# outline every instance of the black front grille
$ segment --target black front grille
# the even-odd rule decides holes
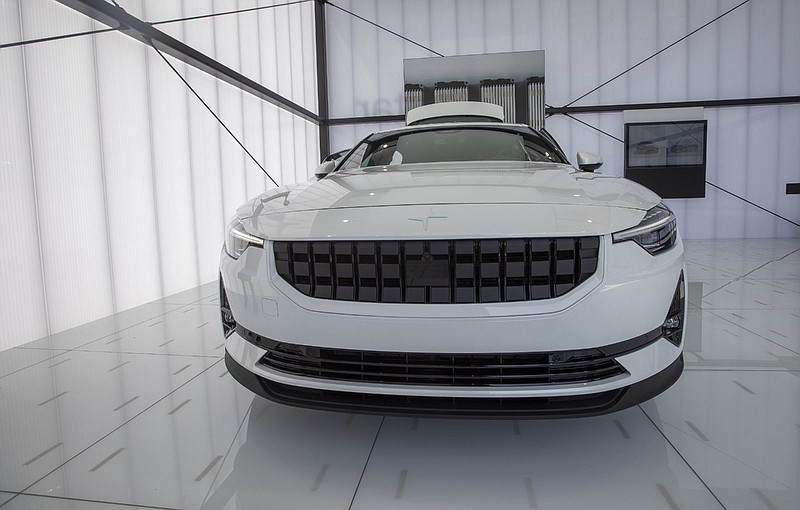
[[[320,299],[388,303],[491,303],[547,299],[562,296],[591,277],[597,270],[599,251],[599,236],[542,238],[477,240],[384,241],[313,241],[273,241],[276,271],[286,281],[303,294]]]

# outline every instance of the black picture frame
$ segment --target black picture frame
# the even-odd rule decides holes
[[[706,120],[684,120],[680,121],[641,122],[625,124],[625,177],[647,187],[664,198],[705,198],[705,184],[707,157],[708,124]]]

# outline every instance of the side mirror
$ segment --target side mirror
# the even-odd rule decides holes
[[[348,149],[341,150],[332,154],[331,154],[322,160],[323,162],[332,161],[337,163],[343,159],[350,151],[352,149],[348,148]]]
[[[577,160],[578,166],[582,171],[589,172],[593,172],[603,165],[603,159],[598,155],[588,152],[579,151],[577,154]]]
[[[323,178],[327,175],[334,169],[336,165],[336,161],[325,161],[316,168],[315,175],[319,180]]]

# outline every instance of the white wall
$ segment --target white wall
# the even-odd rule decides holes
[[[695,1],[683,0],[337,0],[341,6],[446,55],[542,49],[546,52],[546,102],[561,107],[736,5],[740,0]],[[580,105],[724,99],[800,94],[800,2],[793,0],[754,0],[575,104]],[[706,109],[705,116],[709,121],[708,180],[793,220],[800,221],[800,198],[785,194],[785,183],[800,181],[800,104],[781,106]],[[433,56],[429,52],[336,9],[327,8],[330,106],[332,118],[403,113],[402,58]],[[799,229],[708,186],[706,199],[668,201],[678,216],[683,236],[690,238],[726,238],[799,236]],[[599,152],[606,162],[602,172],[621,176],[624,157],[622,144],[562,115],[547,120],[547,126],[572,158],[578,149]],[[623,139],[622,113],[579,115],[582,120]],[[363,127],[337,126],[332,134],[332,150],[344,148],[363,136]]]
[[[114,32],[0,50],[0,118],[4,119],[0,141],[0,236],[6,243],[0,266],[0,285],[4,290],[0,307],[0,351],[215,279],[225,224],[240,203],[272,186],[269,181],[153,50],[120,33]],[[306,4],[160,26],[167,32],[315,112],[317,108],[313,30],[312,5]],[[179,62],[171,61],[279,183],[306,180],[318,160],[318,127]],[[0,2],[0,43],[103,28],[89,19],[51,0],[4,0]],[[121,1],[127,12],[150,21],[237,9],[235,2]],[[266,3],[240,0],[238,8]]]

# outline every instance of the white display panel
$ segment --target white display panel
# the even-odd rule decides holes
[[[0,50],[0,111],[7,127],[0,137],[1,233],[14,244],[0,264],[0,285],[13,290],[0,308],[0,317],[6,325],[0,336],[0,351],[215,279],[225,224],[243,201],[274,186],[154,50],[114,31]],[[172,35],[213,57],[242,62],[233,67],[266,84],[290,77],[283,91],[296,101],[317,103],[313,31],[302,24],[313,17],[312,5],[303,5],[169,24]],[[280,184],[308,179],[319,160],[318,127],[171,58],[171,62]],[[55,2],[25,1],[0,3],[2,43],[106,28]],[[238,8],[224,2],[183,2],[129,1],[120,3],[130,14],[147,19],[171,19]],[[259,28],[265,15],[286,10],[286,26],[301,27],[302,38]],[[254,38],[287,52],[287,57],[270,67]]]

